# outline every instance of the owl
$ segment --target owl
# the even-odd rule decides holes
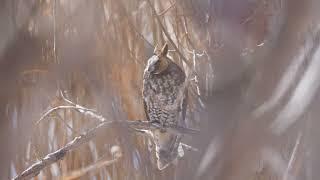
[[[177,159],[178,155],[182,153],[183,155],[183,150],[181,146],[181,142],[182,134],[178,134],[167,131],[167,126],[185,126],[185,118],[187,106],[187,101],[186,76],[183,70],[167,56],[168,50],[168,46],[166,43],[160,51],[155,50],[155,52],[153,56],[149,58],[143,74],[143,88],[142,97],[143,95],[144,108],[147,120],[152,123],[156,123],[159,128],[151,130],[150,134],[151,134],[155,147],[155,151],[158,169],[161,170],[165,168]]]

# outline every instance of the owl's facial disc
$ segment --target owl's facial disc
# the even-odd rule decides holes
[[[158,51],[157,46],[154,51],[154,55],[148,60],[148,64],[146,70],[151,73],[154,74],[159,74],[165,70],[166,70],[169,64],[169,61],[167,57],[168,50],[168,46],[169,45],[165,44],[160,51],[159,49]]]
[[[156,70],[159,63],[159,57],[155,55],[154,55],[150,58],[149,58],[146,70],[151,73],[154,73],[155,69]]]
[[[168,64],[168,59],[167,61],[166,57],[162,57],[157,55],[154,55],[148,60],[147,71],[153,74],[159,74],[165,70],[166,68],[167,70]]]

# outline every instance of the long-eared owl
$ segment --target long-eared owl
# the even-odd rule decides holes
[[[166,43],[160,51],[155,50],[155,52],[153,56],[149,58],[143,76],[143,97],[145,113],[148,121],[158,124],[161,128],[152,130],[151,133],[154,142],[158,169],[162,170],[168,166],[171,163],[177,159],[178,155],[178,151],[183,151],[180,142],[183,135],[170,132],[166,130],[166,127],[171,126],[185,126],[185,118],[187,106],[186,98],[187,100],[186,76],[183,70],[167,56],[168,50],[168,46]]]

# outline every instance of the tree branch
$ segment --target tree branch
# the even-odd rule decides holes
[[[14,178],[14,180],[16,180],[29,179],[38,175],[42,169],[60,160],[62,160],[67,153],[75,149],[81,145],[85,143],[90,141],[93,137],[94,138],[98,131],[99,130],[106,127],[107,126],[111,123],[113,122],[109,121],[106,121],[101,123],[97,126],[91,129],[84,134],[81,135],[76,137],[70,142],[68,143],[63,147],[54,152],[47,155],[39,161],[35,163],[25,170],[19,175]]]
[[[167,13],[165,12],[167,12],[173,7],[176,5],[176,1],[174,2],[168,7],[157,15],[162,16],[165,14]]]
[[[134,129],[144,129],[148,130],[157,129],[164,129],[171,133],[190,134],[194,134],[199,132],[199,130],[192,129],[176,126],[162,127],[160,124],[147,121],[136,120],[134,121],[130,120],[112,121],[107,121],[105,117],[94,112],[95,111],[76,104],[69,100],[64,97],[62,93],[61,94],[64,100],[73,105],[74,106],[61,106],[55,107],[49,110],[45,113],[41,117],[36,124],[40,123],[44,119],[52,113],[60,109],[74,109],[78,110],[82,114],[91,116],[91,117],[99,119],[100,123],[96,127],[92,128],[86,132],[76,137],[70,142],[63,147],[59,149],[54,152],[47,155],[39,161],[35,163],[25,170],[20,174],[14,178],[14,180],[29,179],[38,175],[42,169],[64,158],[67,153],[77,148],[81,145],[89,141],[95,137],[99,130],[104,129],[112,123],[119,123],[127,126]]]

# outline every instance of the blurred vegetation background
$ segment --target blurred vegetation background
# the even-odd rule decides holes
[[[182,58],[171,42],[169,55],[190,74],[195,75],[189,88],[192,89],[187,116],[189,127],[201,129],[200,135],[185,137],[184,142],[197,148],[198,152],[187,151],[185,155],[178,163],[161,172],[153,167],[145,138],[122,127],[114,126],[108,128],[87,144],[67,155],[65,159],[46,168],[36,179],[146,179],[199,179],[240,180],[317,179],[320,160],[318,135],[320,65],[319,54],[319,21],[320,3],[315,0],[131,0],[29,0],[0,0],[0,127],[0,179],[12,178],[39,159],[63,146],[74,138],[97,124],[95,120],[70,110],[61,110],[37,125],[34,124],[46,110],[63,104],[58,94],[62,90],[70,100],[78,104],[95,109],[110,120],[133,120],[144,119],[141,94],[143,69],[156,44],[160,45],[172,41],[187,61]],[[112,161],[111,147],[116,145],[122,149],[123,157],[110,165],[98,166],[92,170],[77,176],[71,174],[98,161]]]

